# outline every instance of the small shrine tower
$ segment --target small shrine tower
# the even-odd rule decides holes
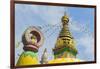
[[[60,58],[76,58],[77,53],[77,49],[76,49],[74,40],[69,30],[69,25],[68,27],[69,19],[68,17],[65,12],[63,17],[62,15],[61,22],[62,20],[62,28],[60,32],[56,42],[55,47],[53,50],[54,54],[54,57],[55,59]]]

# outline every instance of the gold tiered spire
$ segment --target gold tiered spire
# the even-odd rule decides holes
[[[75,58],[77,54],[77,51],[75,47],[75,43],[73,38],[69,30],[68,24],[69,20],[68,15],[67,17],[66,13],[64,13],[64,17],[63,15],[61,20],[62,22],[62,26],[63,26],[60,33],[58,39],[57,37],[57,41],[55,45],[55,48],[53,49],[54,53],[54,57],[57,58]]]
[[[59,37],[63,37],[67,36],[72,38],[71,34],[68,27],[69,18],[68,17],[66,14],[67,13],[65,13],[61,20],[62,21],[62,25],[63,27],[60,33]]]

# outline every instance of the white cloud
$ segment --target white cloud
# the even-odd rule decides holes
[[[93,54],[94,52],[94,38],[88,35],[85,35],[83,36],[78,39],[76,39],[78,44],[76,45],[80,46],[84,46],[85,47],[85,51],[83,51],[87,54]]]
[[[61,6],[58,10],[57,7],[53,6],[45,6],[47,7],[43,6],[44,7],[46,8],[42,9],[39,8],[39,6],[37,11],[35,11],[35,14],[39,14],[39,16],[40,16],[42,20],[44,20],[47,24],[54,25],[58,23],[59,24],[62,16],[64,13],[64,8],[62,7]],[[41,11],[41,12],[40,13],[40,11]]]

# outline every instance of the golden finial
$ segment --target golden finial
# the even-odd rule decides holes
[[[66,10],[64,13],[64,17],[63,15],[62,20],[63,25],[68,24],[69,20],[69,18],[66,14]]]

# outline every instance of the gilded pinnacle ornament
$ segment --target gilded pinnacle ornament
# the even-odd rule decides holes
[[[60,32],[59,37],[58,37],[56,42],[55,47],[53,50],[54,54],[54,58],[56,59],[59,58],[75,58],[77,54],[77,51],[75,47],[75,43],[73,38],[69,30],[68,24],[69,20],[68,16],[65,14],[64,15],[61,20],[62,22],[62,28]]]
[[[22,41],[24,46],[23,48],[24,50],[20,57],[19,58],[17,64],[17,66],[28,65],[30,65],[39,64],[38,57],[38,51],[39,47],[41,47],[43,43],[44,38],[42,32],[37,28],[33,26],[30,26],[30,27],[26,29],[22,37]]]

